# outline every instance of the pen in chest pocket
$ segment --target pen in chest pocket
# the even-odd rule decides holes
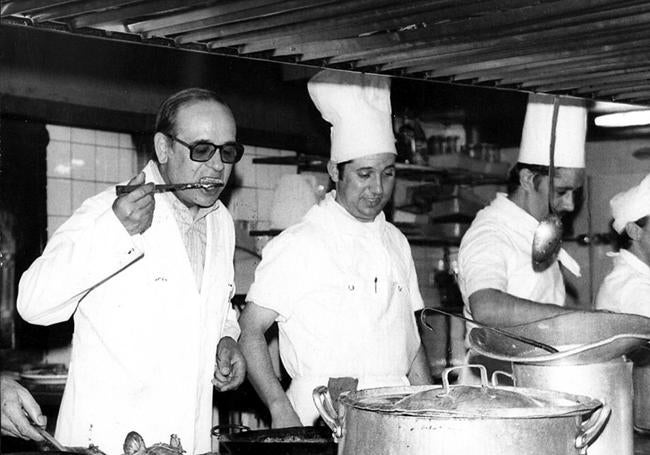
[[[378,277],[375,277],[374,280],[374,290],[376,294],[377,292],[377,287]]]

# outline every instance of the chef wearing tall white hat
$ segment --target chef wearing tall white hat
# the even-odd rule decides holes
[[[639,184],[628,190],[614,196],[610,202],[611,211],[613,218],[612,226],[619,235],[619,252],[614,255],[614,268],[606,277],[599,290],[596,301],[596,308],[619,312],[639,314],[650,318],[650,175],[647,175]]]
[[[359,379],[358,388],[429,383],[430,377],[414,315],[423,306],[409,244],[403,234],[387,221],[382,210],[390,198],[394,187],[396,151],[392,132],[389,78],[365,74],[326,70],[315,75],[308,83],[309,94],[325,120],[331,124],[331,158],[328,164],[328,172],[336,188],[308,212],[300,222],[285,230],[267,245],[247,297],[247,304],[239,320],[242,330],[240,342],[249,366],[249,379],[270,411],[273,428],[312,424],[319,417],[311,396],[315,387],[328,384],[328,378],[349,377]],[[286,394],[274,373],[264,335],[274,321],[278,322],[281,360],[292,380]]]
[[[534,266],[532,259],[532,246],[534,233],[540,221],[549,214],[549,157],[553,117],[553,96],[530,95],[525,118],[518,161],[511,171],[507,193],[499,193],[489,206],[480,211],[462,240],[459,252],[459,284],[465,306],[466,315],[480,322],[497,326],[506,326],[524,323],[565,312],[565,290],[560,264],[575,275],[580,276],[579,266],[564,250],[560,250],[558,259],[542,270]],[[562,98],[558,109],[554,152],[555,176],[555,191],[551,203],[557,213],[574,211],[574,193],[583,183],[585,162],[586,108],[581,100]]]

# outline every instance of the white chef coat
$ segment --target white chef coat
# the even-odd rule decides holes
[[[130,236],[112,211],[116,188],[112,187],[86,201],[53,235],[45,250],[21,278],[17,304],[20,315],[31,324],[47,325],[64,321],[74,314],[74,330],[69,374],[57,422],[56,437],[67,446],[87,446],[91,442],[108,454],[121,454],[124,439],[130,430],[139,431],[146,443],[167,442],[172,433],[178,434],[187,454],[204,453],[211,450],[212,384],[218,341],[224,336],[239,337],[239,326],[230,299],[234,293],[234,228],[231,216],[221,202],[207,217],[207,243],[201,290],[197,289],[194,273],[172,210],[163,194],[157,194],[152,226],[141,235]],[[144,169],[147,181],[160,182],[151,161]]]
[[[535,231],[539,222],[532,216],[509,199],[505,193],[498,193],[491,204],[478,212],[471,226],[462,238],[458,258],[458,281],[464,304],[464,313],[466,317],[472,318],[468,297],[480,289],[495,289],[522,298],[537,302],[564,306],[566,293],[558,261],[579,277],[580,271],[579,265],[562,249],[558,256],[558,260],[545,270],[540,272],[534,270],[532,264],[532,245]],[[485,362],[484,358],[474,358],[468,354],[467,360]],[[467,323],[467,333],[474,326]],[[463,376],[463,382],[470,382],[468,377]]]
[[[596,308],[618,312],[636,314],[650,318],[650,266],[639,259],[636,255],[625,249],[621,249],[618,254],[614,254],[614,268],[606,277],[600,287],[596,300]]]
[[[354,377],[359,379],[359,388],[408,385],[406,376],[420,346],[420,340],[413,312],[423,307],[410,247],[405,237],[381,213],[370,223],[359,222],[335,201],[335,192],[330,192],[320,204],[310,209],[301,222],[291,227],[270,242],[263,251],[263,258],[255,273],[255,279],[246,300],[278,312],[279,340],[281,359],[292,380],[288,393],[289,398],[304,425],[312,425],[318,416],[312,398],[312,390],[319,385],[327,385],[329,377]]]
[[[539,223],[536,219],[507,198],[506,193],[499,193],[490,205],[478,212],[472,224],[462,239],[459,251],[459,285],[465,306],[465,313],[471,316],[468,297],[480,289],[495,289],[519,297],[543,303],[549,303],[563,306],[565,302],[565,288],[558,261],[544,271],[538,272],[533,269],[531,256],[534,233]],[[579,276],[579,265],[562,249],[558,258],[570,271]]]

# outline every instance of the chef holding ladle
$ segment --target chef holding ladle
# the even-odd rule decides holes
[[[584,151],[586,127],[586,108],[581,100],[548,96],[530,95],[525,118],[518,161],[511,171],[507,193],[499,193],[489,206],[480,211],[462,240],[459,252],[459,286],[464,299],[464,315],[490,326],[505,327],[529,322],[569,311],[564,307],[566,295],[560,265],[580,277],[580,266],[560,247],[559,237],[545,237],[541,234],[554,232],[559,223],[552,214],[574,211],[574,193],[582,186],[584,178]]]

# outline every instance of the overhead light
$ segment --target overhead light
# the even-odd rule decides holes
[[[602,115],[595,118],[595,122],[596,126],[605,127],[622,127],[635,126],[650,125],[650,110],[639,110],[635,111],[631,111],[608,114]]]

